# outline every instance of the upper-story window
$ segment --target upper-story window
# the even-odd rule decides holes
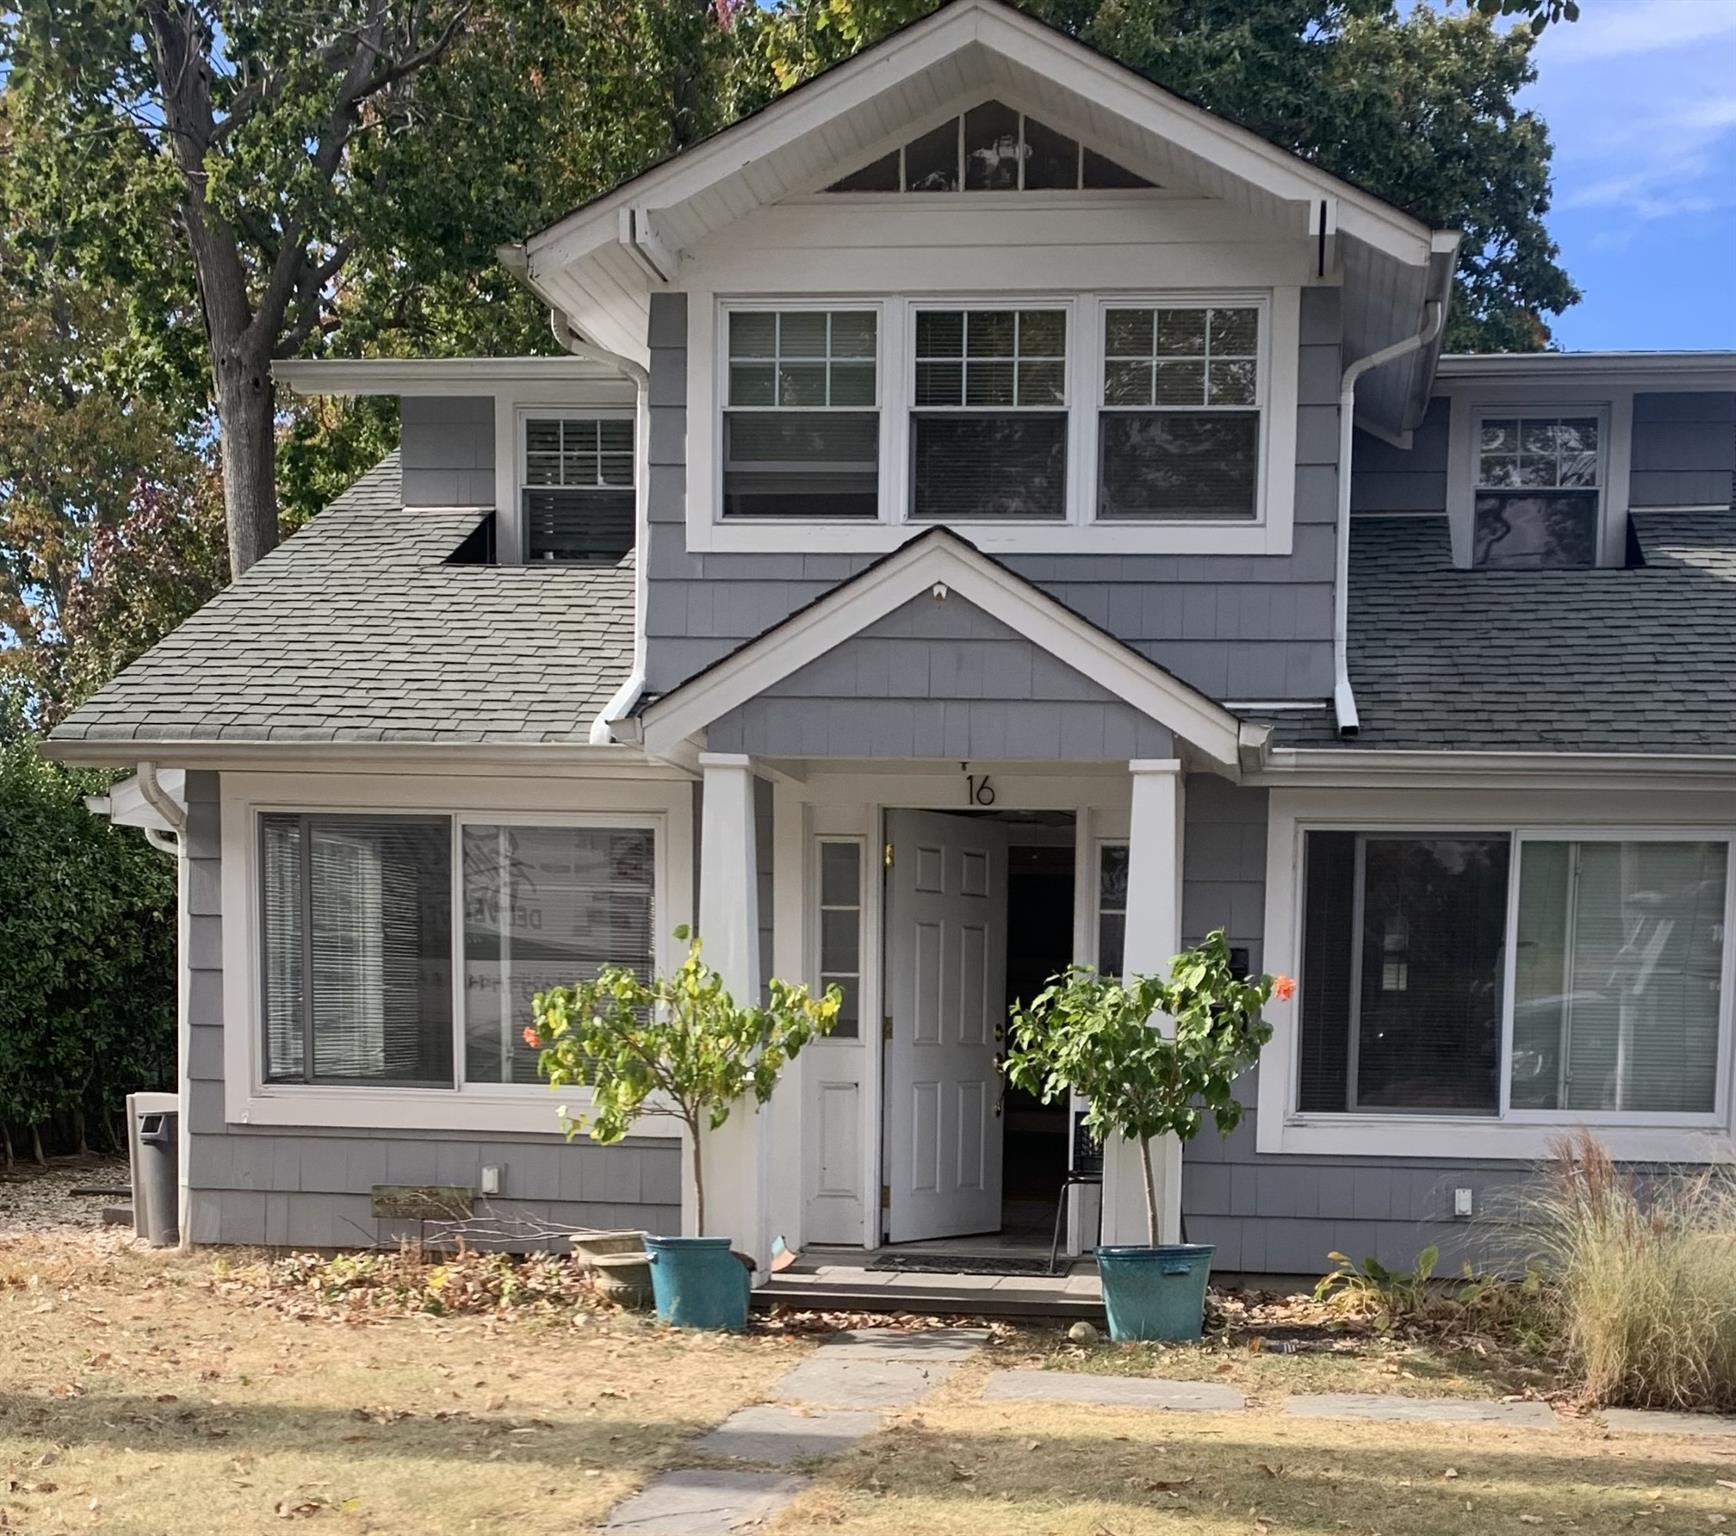
[[[538,413],[524,416],[520,490],[527,559],[534,561],[616,562],[633,549],[635,536],[634,425],[630,411],[606,415],[561,416]]]
[[[1472,563],[1478,567],[1517,569],[1590,567],[1598,564],[1603,504],[1603,420],[1596,411],[1550,414],[1486,411],[1476,419]]]
[[[918,521],[1060,520],[1066,517],[1067,467],[1066,310],[1058,308],[947,308],[920,309],[915,313],[913,410],[910,415],[911,518]]]
[[[729,310],[723,422],[723,513],[732,518],[826,517],[874,519],[879,513],[878,313],[873,309],[743,308]]]
[[[1253,519],[1258,515],[1261,423],[1260,311],[1256,306],[1167,305],[1113,306],[1105,307],[1102,409],[1099,420],[1097,517],[1108,520],[1193,519]]]
[[[1068,136],[1000,102],[990,100],[953,117],[825,188],[828,192],[923,193],[1110,190],[1150,188],[1152,183]]]

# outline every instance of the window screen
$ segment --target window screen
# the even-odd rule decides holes
[[[1595,416],[1546,418],[1486,417],[1479,422],[1474,513],[1473,564],[1496,569],[1580,568],[1596,565],[1600,508],[1600,422]]]
[[[1728,847],[1722,842],[1525,841],[1521,856],[1510,1098],[1513,1107],[1539,1110],[1710,1113],[1715,1108]]]
[[[522,492],[527,556],[530,560],[616,562],[632,550],[635,539],[634,449],[632,420],[625,418],[531,418],[525,422],[525,460]]]
[[[273,1082],[452,1087],[450,827],[445,818],[268,814],[261,817],[262,914],[266,1081]]]
[[[915,315],[914,410],[911,416],[912,519],[921,521],[1060,520],[1066,512],[1066,312],[1058,309],[1024,310],[921,310]]]
[[[820,843],[820,955],[819,978],[821,992],[835,983],[843,993],[843,1002],[831,1032],[831,1038],[850,1039],[859,1038],[861,990],[861,843],[853,840]]]
[[[463,829],[465,1068],[468,1083],[538,1082],[538,1051],[525,1044],[522,1031],[532,1022],[532,998],[548,988],[591,980],[604,964],[626,966],[647,981],[654,971],[655,929],[654,833],[652,829],[468,824]]]
[[[877,315],[875,311],[733,310],[727,316],[728,371],[723,422],[724,454],[724,517],[876,518],[878,514],[879,437]]]
[[[1502,963],[1509,851],[1508,837],[1476,835],[1386,835],[1317,831],[1307,834],[1302,987],[1302,1049],[1299,1108],[1319,1112],[1384,1109],[1402,1112],[1494,1114],[1499,1110]]]
[[[1258,358],[1259,310],[1253,307],[1117,307],[1106,310],[1103,408],[1099,418],[1098,517],[1105,520],[1191,519],[1244,520],[1256,517],[1260,430]]]

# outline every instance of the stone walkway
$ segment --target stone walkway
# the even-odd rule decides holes
[[[908,1406],[925,1398],[986,1340],[986,1331],[966,1329],[911,1331],[867,1329],[839,1333],[790,1370],[773,1389],[776,1402],[744,1407],[694,1443],[693,1450],[704,1457],[782,1469],[841,1452],[883,1425],[886,1410]],[[603,1531],[646,1536],[721,1536],[769,1518],[809,1485],[809,1478],[788,1471],[738,1470],[695,1467],[665,1472],[616,1508]]]
[[[906,1332],[866,1329],[838,1334],[790,1370],[773,1389],[776,1401],[742,1408],[692,1446],[705,1459],[750,1463],[746,1469],[686,1468],[662,1474],[616,1509],[603,1531],[641,1536],[724,1536],[772,1516],[810,1485],[810,1479],[789,1468],[840,1453],[883,1426],[887,1411],[919,1403],[985,1342],[985,1331],[963,1329]],[[982,1389],[983,1400],[1069,1403],[1183,1412],[1236,1413],[1247,1408],[1243,1393],[1229,1384],[1027,1369],[992,1370]],[[1472,1423],[1553,1430],[1558,1422],[1550,1406],[1542,1402],[1346,1393],[1290,1395],[1279,1410],[1291,1417],[1399,1422]],[[1603,1415],[1609,1429],[1616,1432],[1736,1436],[1736,1418],[1611,1409]]]

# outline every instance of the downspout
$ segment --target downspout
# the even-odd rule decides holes
[[[140,761],[137,766],[137,777],[141,793],[149,806],[168,823],[177,839],[184,834],[187,827],[187,813],[185,807],[165,791],[158,776],[157,765],[152,761]],[[152,837],[152,846],[159,847],[164,846]]]
[[[1432,342],[1444,323],[1445,307],[1439,300],[1426,302],[1424,327],[1416,334],[1352,362],[1342,373],[1339,401],[1339,429],[1336,564],[1334,590],[1334,706],[1339,736],[1352,737],[1359,732],[1359,719],[1348,673],[1348,600],[1352,466],[1356,384],[1364,374],[1417,351]]]
[[[632,380],[636,393],[635,418],[635,536],[634,553],[635,599],[633,658],[629,676],[605,705],[590,728],[589,745],[609,746],[615,739],[611,726],[631,711],[644,691],[646,670],[646,633],[648,588],[649,376],[647,369],[629,357],[604,348],[586,339],[573,325],[566,311],[551,304],[549,308],[550,329],[557,343],[571,355],[610,367]],[[502,264],[542,302],[549,301],[530,281],[528,257],[522,245],[501,246],[496,253]],[[647,473],[638,473],[639,463],[646,464]]]

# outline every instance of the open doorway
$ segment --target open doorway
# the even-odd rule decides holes
[[[891,1030],[884,1044],[883,1163],[887,1175],[883,1233],[893,1244],[1047,1249],[1068,1164],[1070,1108],[1064,1102],[1048,1105],[1005,1084],[999,1072],[1011,1006],[1034,996],[1072,957],[1075,922],[1075,817],[1065,812],[895,811],[886,818],[891,857],[886,877],[885,994]]]

